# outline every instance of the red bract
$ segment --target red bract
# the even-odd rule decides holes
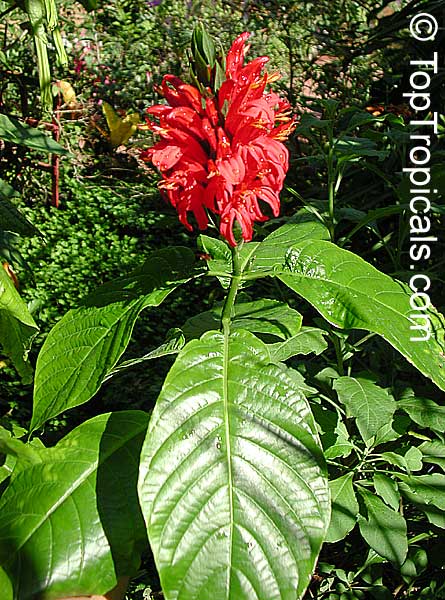
[[[289,103],[273,92],[267,90],[267,85],[278,78],[277,74],[269,75],[263,71],[269,57],[258,57],[244,66],[245,44],[249,34],[244,32],[236,39],[227,55],[225,80],[215,96],[208,87],[204,92],[172,75],[165,75],[161,87],[162,93],[169,105],[157,105],[148,109],[147,113],[157,118],[158,122],[147,119],[147,127],[162,139],[141,155],[144,160],[150,161],[160,170],[163,179],[158,185],[178,212],[180,221],[191,231],[187,213],[192,212],[201,231],[208,226],[208,211],[220,216],[220,233],[232,246],[236,245],[233,229],[236,220],[240,224],[244,241],[252,240],[254,222],[266,221],[268,217],[263,214],[259,200],[269,205],[274,216],[279,214],[280,201],[279,196],[288,166],[288,152],[283,143],[294,127]]]

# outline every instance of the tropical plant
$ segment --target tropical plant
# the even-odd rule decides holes
[[[237,38],[224,61],[201,26],[193,35],[193,85],[167,74],[161,88],[167,104],[151,107],[146,127],[162,138],[142,155],[161,171],[160,187],[186,227],[213,228],[220,238],[200,234],[197,253],[181,246],[154,251],[136,271],[101,286],[62,318],[50,332],[37,358],[30,441],[20,440],[24,432],[0,428],[0,450],[4,455],[0,504],[0,585],[6,600],[48,599],[106,593],[138,572],[141,556],[150,544],[166,599],[226,598],[271,600],[302,598],[305,593],[329,600],[392,597],[381,571],[382,563],[397,572],[397,589],[417,593],[416,583],[426,572],[444,521],[444,409],[429,396],[444,389],[444,317],[431,306],[421,306],[407,286],[334,243],[339,213],[335,194],[347,166],[386,151],[355,130],[334,136],[337,105],[328,102],[327,144],[320,149],[328,170],[328,197],[320,210],[303,209],[259,241],[252,241],[255,227],[264,236],[269,214],[278,215],[280,191],[288,165],[288,153],[283,143],[294,127],[288,103],[268,88],[275,78],[264,71],[264,57],[244,65],[246,34]],[[79,425],[54,446],[45,448],[35,434],[49,421],[91,400],[104,383],[135,367],[166,356],[176,356],[151,413],[140,409],[100,414]],[[123,356],[142,311],[158,307],[179,287],[210,279],[220,283],[214,307],[197,315],[182,314],[177,329],[168,331],[162,344],[132,361]],[[347,570],[328,562],[340,540],[354,552],[355,561]],[[427,320],[425,340],[414,342],[419,311]],[[304,120],[299,132],[315,136],[320,122]],[[433,581],[423,588],[434,598],[441,584]],[[360,114],[350,117],[370,126],[377,121]],[[409,383],[414,372],[420,381]]]

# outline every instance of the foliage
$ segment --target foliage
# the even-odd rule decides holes
[[[0,269],[0,331],[20,337],[20,349],[9,352],[21,374],[30,377],[29,363],[36,364],[32,421],[29,416],[30,393],[18,380],[11,384],[0,428],[0,589],[7,600],[105,593],[130,576],[128,599],[167,598],[235,597],[334,600],[444,597],[443,539],[445,499],[444,318],[433,306],[426,311],[431,328],[427,342],[412,343],[412,316],[406,246],[409,235],[409,187],[400,170],[407,152],[409,112],[394,99],[388,104],[374,85],[377,70],[383,87],[403,75],[396,70],[410,51],[404,29],[407,17],[427,3],[323,3],[315,16],[311,3],[147,2],[114,0],[88,15],[83,11],[70,23],[72,7],[60,6],[69,52],[75,61],[70,78],[77,96],[65,101],[68,119],[62,123],[62,141],[72,152],[61,177],[62,209],[44,207],[46,176],[31,173],[16,128],[30,139],[24,121],[2,116],[11,161],[0,187],[3,257],[16,268],[22,288],[19,295],[10,277]],[[153,176],[133,158],[132,150],[117,149],[148,102],[158,102],[157,86],[165,72],[183,72],[194,22],[199,15],[225,45],[241,29],[253,29],[252,48],[271,55],[274,66],[285,70],[282,87],[301,109],[306,93],[314,97],[291,142],[291,171],[282,198],[283,216],[255,228],[255,240],[232,250],[221,238],[186,236],[158,194]],[[431,208],[432,227],[440,228],[442,185],[440,148],[433,142],[432,179],[438,190]],[[102,106],[118,138],[110,145],[94,139],[95,131],[106,128]],[[437,255],[424,265],[433,283],[438,286],[442,280]],[[33,143],[53,144],[40,130],[32,130]],[[207,45],[201,34],[194,37],[195,50]],[[200,63],[191,77],[200,78],[206,67]],[[18,106],[17,97],[8,90],[8,104]],[[7,52],[9,59],[20,57],[18,47]],[[35,348],[23,367],[32,338]],[[158,583],[149,546],[159,573]]]
[[[30,383],[32,379],[32,369],[28,359],[31,342],[37,331],[37,326],[26,305],[15,288],[17,284],[14,273],[8,261],[14,264],[17,258],[19,265],[22,260],[21,254],[16,248],[16,239],[18,235],[31,236],[39,233],[33,225],[16,207],[13,202],[19,195],[6,181],[0,179],[0,256],[4,261],[0,270],[0,343],[3,351],[11,360],[25,383]],[[38,130],[0,113],[0,138],[10,143],[23,145],[29,148],[56,154],[66,154],[65,150],[58,144]]]
[[[37,59],[40,87],[41,104],[44,115],[51,114],[53,101],[51,86],[51,75],[47,49],[48,43],[48,37],[47,35],[50,31],[56,52],[58,64],[62,66],[67,66],[68,58],[62,40],[61,33],[59,28],[57,8],[55,0],[7,0],[11,7],[6,12],[18,10],[23,11],[26,15],[29,22],[29,32],[33,38]]]

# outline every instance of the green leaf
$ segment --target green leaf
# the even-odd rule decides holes
[[[439,465],[445,472],[445,445],[442,441],[436,440],[431,441],[427,441],[421,444],[418,448],[422,452],[423,456],[423,462],[427,462]]]
[[[22,378],[24,383],[28,383],[32,381],[32,375],[33,371],[28,359],[28,355],[31,345],[32,340],[37,333],[38,329],[24,302],[15,288],[11,280],[0,265],[0,344],[4,353],[10,357],[15,367]]]
[[[307,135],[312,133],[312,129],[326,129],[332,124],[332,120],[328,119],[320,119],[315,117],[309,113],[306,112],[302,114],[298,124],[295,131],[297,135],[307,136]]]
[[[318,220],[311,215],[301,215],[301,222],[285,224],[265,238],[255,249],[252,253],[251,262],[248,269],[247,277],[258,275],[263,276],[267,274],[272,275],[279,274],[285,261],[289,248],[297,243],[307,240],[325,240],[329,238],[329,233],[326,227]]]
[[[39,234],[38,230],[34,227],[30,221],[25,217],[20,212],[8,199],[19,196],[19,194],[8,184],[4,181],[0,179],[0,229],[17,233],[26,236],[31,236]]]
[[[430,399],[414,396],[401,398],[397,403],[397,408],[403,409],[410,417],[413,421],[422,427],[428,428],[434,431],[441,432],[445,431],[445,407],[437,404],[437,403]]]
[[[282,342],[273,343],[268,346],[272,362],[283,362],[294,356],[301,355],[305,355],[313,353],[317,355],[321,354],[328,346],[326,339],[327,332],[315,327],[302,327],[298,333],[292,337]]]
[[[228,288],[230,283],[230,274],[233,268],[232,261],[232,254],[228,244],[220,240],[206,236],[201,234],[198,238],[198,247],[201,249],[203,253],[208,254],[210,257],[207,262],[209,275],[217,276],[223,288]]]
[[[302,319],[301,313],[289,307],[286,303],[271,299],[260,299],[252,302],[242,302],[235,304],[232,325],[232,330],[244,329],[253,333],[269,335],[279,339],[285,339],[290,338],[300,330]],[[197,315],[187,320],[182,329],[188,339],[199,337],[208,330],[221,328],[222,305],[211,310]]]
[[[356,419],[357,426],[363,439],[368,446],[371,444],[374,437],[382,426],[391,421],[395,411],[396,403],[389,393],[368,379],[348,377],[341,377],[334,381],[333,386],[337,393],[340,400],[346,407],[348,414]]]
[[[377,122],[383,122],[388,115],[375,116],[365,111],[361,111],[359,112],[355,112],[352,116],[348,124],[348,130],[352,130],[357,127],[359,127],[365,124],[369,124]]]
[[[438,527],[445,529],[445,513],[443,509],[439,508],[433,503],[430,500],[430,496],[431,490],[426,489],[426,499],[422,493],[422,486],[412,482],[413,477],[409,477],[403,481],[400,481],[398,485],[400,491],[406,499],[413,503],[417,508],[423,512],[431,523]],[[440,502],[440,493],[438,496],[436,492]],[[399,474],[398,478],[403,478]]]
[[[359,506],[354,492],[353,483],[353,473],[349,473],[329,482],[331,494],[332,511],[330,523],[325,542],[336,542],[343,539],[354,527],[357,520],[359,510]]]
[[[0,566],[0,588],[2,591],[2,600],[14,600],[13,593],[13,589],[12,584],[8,576],[4,570]]]
[[[400,502],[400,495],[398,491],[397,483],[392,479],[388,476],[382,473],[374,473],[373,477],[373,481],[376,493],[394,510],[398,510]]]
[[[24,442],[13,437],[9,431],[0,426],[0,453],[12,456],[20,460],[20,461],[32,464],[40,461],[38,449],[33,445],[24,443]]]
[[[0,178],[0,230],[14,232],[26,236],[40,235],[39,231],[34,226],[15,206],[11,201],[14,198],[19,198],[20,194],[8,183]]]
[[[285,265],[280,275],[276,264],[276,275],[288,286],[311,303],[332,325],[347,329],[355,328],[367,330],[379,334],[393,346],[425,375],[431,378],[440,388],[445,390],[445,371],[442,367],[442,355],[445,350],[444,339],[444,317],[431,308],[422,312],[430,318],[431,330],[428,340],[415,342],[411,339],[420,333],[413,328],[418,324],[412,317],[413,312],[410,306],[411,291],[405,285],[380,272],[353,253],[339,248],[330,242],[307,240],[295,246],[288,252]]]
[[[399,474],[397,476],[409,489],[415,496],[419,496],[421,501],[435,506],[441,510],[445,510],[445,475],[440,473],[433,473],[433,474],[414,476]]]
[[[106,593],[115,586],[118,577],[135,573],[139,566],[141,553],[147,545],[145,528],[137,497],[137,482],[140,451],[148,424],[148,415],[141,411],[123,411],[96,417],[80,425],[53,448],[40,450],[40,461],[12,474],[11,482],[0,500],[0,565],[13,585],[15,598],[33,598],[43,593],[46,600],[54,600],[62,597]]]
[[[357,489],[364,501],[367,513],[367,518],[359,514],[359,525],[361,534],[370,547],[375,550],[378,554],[399,566],[404,562],[408,550],[406,521],[399,513],[387,507],[382,500],[367,490],[360,486]]]
[[[423,468],[422,457],[422,452],[415,446],[411,446],[405,454],[405,459],[407,463],[408,469],[411,471],[419,471]]]
[[[239,600],[295,600],[301,597],[310,580],[315,561],[329,521],[329,498],[327,482],[324,476],[322,455],[314,431],[315,427],[308,403],[285,366],[269,364],[267,346],[249,332],[237,331],[230,335],[210,331],[200,339],[189,342],[181,352],[167,377],[154,411],[143,449],[139,488],[141,504],[166,600],[192,600],[212,598],[235,598]]]
[[[332,411],[314,403],[313,409],[317,424],[320,430],[322,443],[326,459],[334,459],[340,457],[345,457],[349,456],[354,447],[349,438],[349,434],[343,421],[343,417],[337,412]]]
[[[135,366],[146,362],[146,361],[178,353],[182,349],[185,344],[185,338],[180,329],[174,329],[167,336],[167,340],[158,347],[143,356],[139,358],[128,360],[123,362],[118,365],[105,377],[104,382],[106,381],[115,375]]]
[[[342,138],[335,141],[335,152],[339,159],[339,163],[344,162],[348,162],[355,159],[359,159],[363,157],[376,157],[380,160],[382,160],[388,156],[389,152],[388,150],[377,150],[375,142],[367,138],[344,136]]]
[[[44,134],[40,130],[31,127],[21,122],[17,119],[0,114],[0,138],[8,142],[15,144],[24,145],[32,149],[49,153],[63,155],[69,155],[68,151],[50,137]]]
[[[129,343],[133,327],[141,311],[148,306],[157,306],[179,285],[203,273],[203,269],[196,266],[193,252],[185,248],[172,248],[152,253],[141,268],[128,276],[106,284],[85,299],[81,307],[69,311],[50,332],[38,356],[36,368],[34,399],[34,410],[31,425],[33,431],[47,420],[71,408],[87,402],[96,392],[105,378],[113,369]]]
[[[247,282],[268,275],[275,275],[277,270],[281,270],[289,247],[302,240],[309,239],[329,239],[329,233],[326,227],[311,214],[304,213],[297,216],[294,223],[287,223],[270,234],[260,243],[252,243],[243,244],[240,250],[240,261],[243,273],[243,281]],[[216,239],[201,235],[198,240],[199,247],[212,258],[208,261],[209,274],[217,276],[224,288],[228,287],[233,266],[231,251],[227,243]]]
[[[391,452],[385,452],[381,453],[381,457],[385,460],[390,464],[408,472],[409,470],[407,462],[405,456],[399,453],[390,451]]]
[[[0,199],[5,200],[9,200],[13,198],[17,198],[20,197],[20,193],[16,190],[8,183],[0,178]]]

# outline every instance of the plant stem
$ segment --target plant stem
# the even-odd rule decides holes
[[[342,351],[340,341],[335,334],[334,332],[331,337],[334,346],[336,357],[337,363],[337,367],[340,374],[340,375],[344,375],[344,365]]]
[[[239,254],[239,249],[237,246],[232,249],[232,262],[233,260],[232,276],[228,293],[223,308],[221,321],[223,330],[225,334],[229,334],[233,310],[233,308],[241,280],[241,276],[242,272]]]
[[[327,162],[328,172],[328,200],[329,204],[328,208],[329,214],[329,229],[331,240],[334,241],[335,221],[334,215],[335,201],[335,194],[334,179],[335,175],[333,165],[333,155],[334,151],[332,141],[330,138],[329,143],[329,149]]]

